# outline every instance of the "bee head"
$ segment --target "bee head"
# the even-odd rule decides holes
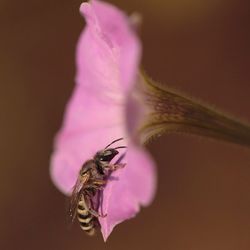
[[[110,163],[111,160],[119,153],[118,150],[117,150],[113,148],[108,148],[101,151],[98,151],[95,156],[94,158],[96,161],[97,162],[104,166]]]
[[[103,176],[105,173],[105,169],[109,169],[109,167],[111,160],[120,152],[116,149],[123,149],[127,147],[125,146],[118,146],[114,148],[110,148],[111,145],[119,141],[123,140],[123,138],[120,138],[113,141],[109,144],[102,150],[97,152],[94,157],[94,159],[93,159],[96,164],[98,170]]]

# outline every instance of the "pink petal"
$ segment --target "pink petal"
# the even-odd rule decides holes
[[[148,154],[142,149],[130,143],[126,156],[127,163],[125,167],[117,171],[113,174],[104,191],[102,208],[100,208],[100,212],[108,215],[104,218],[99,219],[104,240],[106,240],[116,225],[125,220],[133,217],[139,212],[140,205],[147,206],[152,200],[155,193],[156,182],[155,167],[154,163]]]
[[[72,96],[67,106],[63,124],[55,140],[55,149],[51,159],[51,173],[52,179],[57,187],[66,194],[70,194],[72,188],[75,183],[82,164],[114,139],[124,137],[131,141],[129,132],[133,130],[137,123],[132,122],[140,112],[140,108],[136,106],[136,102],[130,105],[130,95],[136,82],[140,57],[140,43],[126,16],[120,10],[109,4],[93,0],[89,3],[82,3],[81,12],[85,16],[87,24],[79,40],[77,50],[77,64],[76,85]],[[120,180],[110,180],[104,191],[102,209],[108,216],[100,220],[104,239],[108,237],[115,225],[134,216],[139,210],[140,205],[146,205],[150,203],[155,191],[155,173],[154,164],[150,157],[143,149],[136,146],[131,142],[124,160],[126,167],[115,172],[112,177]],[[129,107],[133,107],[136,112],[126,112]],[[126,141],[119,143],[127,145]]]

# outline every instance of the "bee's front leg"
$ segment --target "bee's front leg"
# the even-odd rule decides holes
[[[124,168],[126,165],[125,163],[120,163],[116,164],[109,164],[107,167],[108,170],[113,171],[117,170],[118,169]]]
[[[126,154],[127,153],[123,153],[117,160],[114,164],[109,164],[108,167],[109,170],[114,171],[118,169],[120,169],[126,166],[126,163],[121,163],[121,162],[124,158]]]

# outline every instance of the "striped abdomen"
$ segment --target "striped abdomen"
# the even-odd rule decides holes
[[[77,213],[78,221],[79,219],[80,226],[87,234],[91,236],[94,235],[95,231],[95,219],[91,213],[84,207],[84,203],[83,201],[79,201],[78,206]]]

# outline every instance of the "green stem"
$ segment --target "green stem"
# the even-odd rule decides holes
[[[163,86],[161,86],[144,76],[145,84],[144,88],[145,94],[145,101],[150,110],[149,118],[141,130],[141,131],[147,141],[151,137],[158,136],[165,133],[173,132],[191,134],[203,136],[238,144],[246,146],[250,146],[250,125],[229,116],[195,100],[182,94],[178,93]]]

